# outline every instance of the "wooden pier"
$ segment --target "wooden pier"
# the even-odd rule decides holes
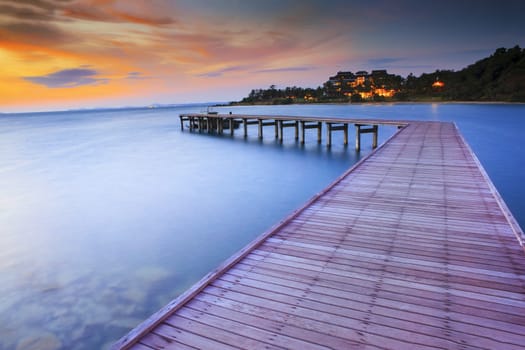
[[[189,290],[152,316],[116,343],[114,349],[372,349],[523,349],[525,344],[525,259],[523,233],[471,150],[453,123],[411,122],[302,207],[232,257]]]
[[[348,145],[348,128],[350,124],[355,124],[356,136],[356,150],[359,151],[361,143],[361,135],[367,133],[373,133],[373,138],[372,147],[376,149],[378,142],[378,125],[388,125],[402,127],[409,122],[403,121],[372,119],[320,118],[316,117],[284,116],[251,115],[225,114],[207,113],[209,114],[183,114],[179,116],[180,120],[181,130],[184,130],[184,123],[187,122],[190,131],[197,130],[200,132],[223,134],[226,126],[232,136],[236,127],[243,124],[244,137],[248,137],[248,125],[258,125],[258,137],[262,139],[264,135],[263,131],[265,126],[273,126],[275,138],[283,142],[283,129],[287,127],[295,127],[295,140],[299,140],[301,144],[305,144],[305,134],[308,129],[317,129],[317,142],[322,143],[322,136],[323,124],[326,124],[327,136],[327,147],[332,146],[332,132],[337,131],[344,131],[344,145]]]

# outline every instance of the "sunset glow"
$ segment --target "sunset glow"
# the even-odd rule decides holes
[[[420,1],[370,1],[365,4],[355,1],[195,1],[55,0],[0,0],[0,112],[173,103],[238,100],[254,88],[264,88],[270,85],[315,87],[323,84],[329,76],[340,70],[385,69],[397,74],[431,72],[437,69],[459,69],[503,46],[524,45],[525,31],[521,23],[525,5],[520,1],[500,1],[495,5],[490,1],[472,1],[473,11],[463,2],[459,5],[452,1],[435,2],[422,5]],[[439,25],[446,15],[448,26]]]

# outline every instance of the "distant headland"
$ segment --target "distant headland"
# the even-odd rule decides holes
[[[323,85],[316,88],[288,87],[278,90],[274,84],[267,89],[260,89],[252,90],[247,97],[238,102],[231,102],[230,105],[275,104],[314,103],[380,102],[421,101],[443,102],[452,101],[513,102],[525,102],[525,49],[516,46],[510,49],[499,48],[491,55],[474,63],[459,71],[447,70],[437,70],[432,73],[425,73],[417,78],[411,74],[405,78],[399,75],[389,74],[386,70],[358,71],[354,73],[350,71],[340,71],[335,75],[329,78]]]

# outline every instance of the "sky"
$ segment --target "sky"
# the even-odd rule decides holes
[[[289,86],[316,87],[321,85],[337,72],[382,69],[401,75],[429,73],[439,69],[459,70],[491,54],[499,47],[525,46],[525,1],[521,0],[318,0],[4,0],[0,0],[0,112],[16,112],[203,102],[223,102],[239,100],[247,95],[252,89]]]

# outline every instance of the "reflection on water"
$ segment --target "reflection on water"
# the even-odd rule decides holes
[[[319,191],[370,150],[370,139],[364,136],[365,147],[360,155],[342,145],[342,133],[335,133],[331,150],[316,143],[316,131],[308,132],[304,147],[293,140],[293,129],[286,129],[285,143],[281,144],[267,134],[264,140],[258,140],[256,126],[250,129],[250,137],[197,135],[180,130],[178,113],[200,111],[201,107],[179,107],[169,109],[6,115],[0,115],[0,300],[0,349],[93,349],[104,348],[168,302],[225,259]],[[399,119],[455,120],[523,227],[525,190],[518,181],[525,177],[524,152],[519,140],[525,128],[525,106],[507,105],[331,105],[221,108],[223,112]],[[395,129],[380,128],[380,139],[385,140]]]

